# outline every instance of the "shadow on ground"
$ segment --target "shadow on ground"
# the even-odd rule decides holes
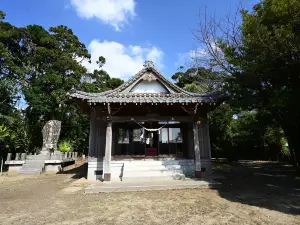
[[[226,178],[221,180],[215,179],[216,181],[220,181],[222,184],[217,190],[220,196],[230,201],[256,206],[289,214],[300,215],[300,178],[296,176],[296,171],[291,166],[278,163],[267,162],[241,161],[242,162],[227,164],[229,163],[216,163],[214,173],[215,173],[225,176]]]
[[[76,179],[87,178],[87,174],[88,164],[87,162],[75,162],[75,164],[73,166],[64,168],[64,171],[60,172],[60,174],[73,174],[72,179]]]

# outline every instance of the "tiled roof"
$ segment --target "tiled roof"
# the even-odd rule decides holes
[[[88,102],[94,103],[186,103],[207,102],[215,102],[216,100],[208,95],[204,95],[200,97],[185,97],[178,95],[179,96],[169,95],[161,95],[149,94],[141,95],[133,96],[135,95],[118,97],[95,96],[92,96],[86,95],[90,93],[84,93],[84,94],[76,92],[70,95],[74,98],[78,98],[84,100]]]
[[[139,72],[132,78],[117,88],[116,89],[100,93],[89,93],[75,90],[74,89],[70,95],[73,98],[81,99],[91,103],[156,103],[171,103],[169,104],[178,103],[210,103],[215,102],[223,95],[220,93],[210,93],[202,94],[192,93],[184,90],[175,85],[158,72],[154,67],[148,67],[143,69]],[[167,94],[161,93],[132,93],[127,91],[140,81],[143,76],[149,72],[153,73],[171,92]]]

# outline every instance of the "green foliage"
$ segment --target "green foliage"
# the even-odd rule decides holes
[[[95,69],[93,73],[88,73],[83,77],[83,81],[80,85],[80,89],[85,91],[88,92],[95,92],[93,93],[101,92],[114,89],[124,83],[124,81],[118,78],[111,78],[107,72],[101,69],[100,70],[96,70]]]
[[[210,130],[210,136],[212,151],[212,155],[215,157],[230,157],[233,151],[233,134],[232,130],[233,116],[233,111],[230,106],[231,105],[226,104],[222,104],[213,111],[209,113],[208,118],[209,116]]]
[[[0,125],[0,141],[4,141],[5,138],[9,136],[9,133],[7,129],[4,125]]]
[[[66,140],[62,141],[61,141],[58,146],[60,151],[63,152],[72,152],[73,150],[72,146],[70,141]]]
[[[191,68],[187,70],[184,72],[178,72],[173,75],[172,74],[172,79],[175,81],[178,86],[195,92],[202,93],[220,90],[222,87],[224,79],[227,76],[223,73],[217,72],[210,69],[202,68],[204,67],[200,67],[198,68]]]
[[[4,152],[23,151],[29,152],[42,145],[42,129],[45,123],[49,120],[54,119],[62,121],[61,136],[64,140],[73,139],[72,147],[78,151],[87,151],[88,145],[89,121],[87,116],[82,113],[75,103],[69,100],[67,93],[73,88],[91,92],[100,92],[115,88],[123,83],[122,80],[110,77],[102,68],[106,61],[104,57],[100,56],[98,62],[100,69],[88,74],[86,68],[82,66],[81,60],[90,61],[90,55],[86,47],[73,32],[70,28],[63,26],[51,27],[48,29],[38,25],[30,25],[26,27],[17,27],[5,21],[5,14],[0,10],[0,123],[6,125],[10,136],[5,138],[5,148],[2,144],[0,155]],[[16,108],[16,102],[20,93],[24,96],[26,110],[21,110]]]
[[[294,151],[299,161],[300,157],[300,147],[298,135],[300,132],[300,107],[298,103],[300,96],[299,88],[300,82],[299,72],[300,68],[300,12],[300,2],[287,0],[265,0],[254,6],[253,11],[249,12],[244,10],[242,12],[242,24],[240,27],[241,35],[237,44],[226,40],[221,40],[218,47],[221,49],[230,68],[232,76],[228,80],[228,90],[231,92],[235,105],[246,109],[254,109],[267,112],[284,131],[289,143],[290,150]]]
[[[192,83],[190,84],[186,84],[184,87],[185,90],[191,92],[203,94],[209,92],[207,91],[212,89],[205,83],[202,83],[198,85],[196,83]]]
[[[0,115],[9,115],[13,113],[13,107],[15,104],[18,98],[17,97],[17,89],[11,81],[2,79],[2,81],[0,78]],[[1,122],[1,117],[0,120]]]
[[[288,158],[281,154],[285,153],[282,151],[283,147],[284,135],[282,131],[279,127],[270,117],[266,112],[248,111],[242,111],[226,103],[219,106],[208,115],[210,124],[210,137],[213,157],[224,157],[230,160],[245,159],[253,159],[280,160]],[[203,93],[211,91],[217,91],[222,90],[223,86],[222,84],[229,78],[221,73],[215,73],[210,76],[211,70],[206,70],[202,67],[201,74],[206,74],[203,76],[195,76],[191,73],[195,73],[196,69],[189,69],[184,73],[177,73],[173,76],[185,90],[197,93]],[[209,79],[204,79],[204,77],[209,77]]]
[[[12,116],[0,116],[0,120],[1,120],[5,129],[1,129],[0,133],[0,157],[4,157],[6,153],[11,152],[24,152],[28,151],[28,137],[27,139],[25,128],[26,130],[25,122],[23,116],[17,111],[12,114]]]

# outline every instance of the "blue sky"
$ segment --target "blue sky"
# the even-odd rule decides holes
[[[6,20],[17,26],[25,26],[31,24],[38,24],[47,28],[63,24],[71,28],[83,43],[85,43],[92,55],[93,64],[83,63],[89,70],[93,70],[96,66],[95,61],[101,55],[107,59],[107,63],[104,68],[114,77],[119,77],[126,80],[133,75],[139,70],[146,59],[154,61],[155,65],[166,77],[170,78],[172,74],[176,72],[179,66],[184,63],[185,58],[195,47],[197,43],[190,30],[197,28],[198,18],[199,11],[206,7],[209,13],[214,13],[220,20],[230,11],[234,11],[240,0],[120,0],[25,0],[1,0],[0,7],[7,15]],[[243,6],[250,9],[256,1],[254,0],[243,0]]]

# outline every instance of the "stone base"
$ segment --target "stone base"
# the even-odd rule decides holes
[[[195,178],[201,178],[202,177],[201,172],[202,171],[195,171]]]
[[[173,179],[178,179],[178,177],[193,177],[196,175],[197,178],[209,178],[211,175],[211,160],[201,159],[201,171],[197,174],[195,174],[195,165],[193,159],[173,159],[159,160],[153,159],[139,160],[135,160],[129,159],[127,160],[112,160],[111,165],[110,177],[110,181],[124,181],[128,179],[136,178],[138,179],[142,178],[151,180],[156,179],[164,179],[168,178]],[[104,175],[105,171],[103,165],[103,159],[89,159],[88,166],[88,180],[105,180]]]
[[[9,165],[8,169],[8,173],[18,173],[22,167],[22,164],[16,164],[14,165]]]
[[[50,152],[47,150],[41,150],[38,155],[50,155]]]
[[[41,172],[57,173],[63,170],[63,167],[66,166],[73,164],[76,161],[73,159],[68,159],[60,160],[48,159],[41,163],[44,164],[44,168]],[[8,167],[8,172],[11,173],[18,173],[23,171],[20,171],[24,164],[26,164],[27,166],[26,161],[24,161],[20,160],[13,160],[9,161],[5,161],[5,165],[9,166]],[[40,155],[35,155],[32,157],[40,157]],[[29,160],[26,160],[30,162],[34,161],[34,159]],[[37,160],[37,163],[40,163],[41,160]],[[36,164],[31,164],[34,165]]]
[[[88,170],[87,179],[90,180],[94,181],[99,180],[103,180],[103,160],[99,159],[102,161],[97,161],[89,159],[88,164]]]
[[[111,174],[109,173],[104,173],[104,181],[111,181]]]
[[[62,165],[60,164],[46,164],[45,167],[45,172],[50,173],[57,173],[62,171]]]
[[[118,192],[124,192],[141,191],[164,190],[188,189],[205,188],[217,188],[221,183],[211,180],[199,180],[187,179],[183,181],[181,180],[143,180],[131,180],[123,182],[115,182],[113,181],[109,183],[104,183],[100,182],[91,184],[85,189],[85,193],[95,193]]]

